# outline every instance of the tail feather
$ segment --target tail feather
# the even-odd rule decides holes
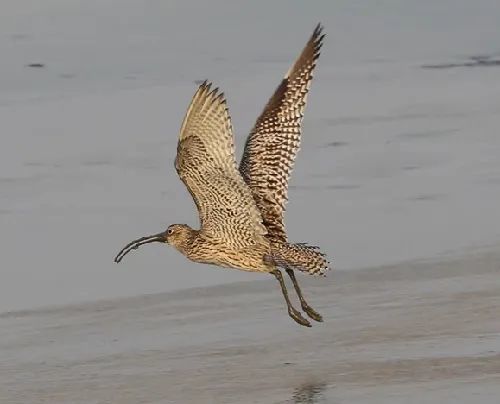
[[[319,246],[310,246],[304,243],[289,244],[287,243],[273,246],[272,251],[272,259],[277,266],[287,269],[292,269],[301,271],[313,275],[321,275],[325,276],[327,271],[331,269],[330,264],[327,260],[325,254],[319,251]]]

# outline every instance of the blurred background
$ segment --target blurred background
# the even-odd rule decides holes
[[[318,21],[323,23],[327,36],[315,77],[304,122],[303,143],[292,178],[286,220],[291,241],[319,244],[332,258],[335,269],[344,270],[454,254],[500,241],[500,135],[500,2],[492,0],[389,1],[242,1],[22,0],[2,0],[0,18],[0,312],[57,304],[158,292],[250,279],[260,276],[190,263],[174,250],[158,245],[144,247],[116,266],[112,258],[124,244],[134,238],[163,230],[170,223],[198,224],[195,206],[173,168],[179,126],[199,80],[210,79],[226,93],[234,123],[238,159],[246,136],[272,92],[305,43]]]

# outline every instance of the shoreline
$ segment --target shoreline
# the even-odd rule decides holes
[[[84,300],[68,303],[47,304],[39,306],[0,311],[0,319],[47,312],[54,312],[71,308],[80,309],[90,306],[112,304],[122,301],[126,302],[135,300],[139,303],[152,299],[157,300],[176,299],[180,297],[195,297],[201,294],[226,293],[231,294],[231,289],[247,286],[257,293],[263,284],[267,283],[271,280],[261,276],[259,279],[234,281],[204,286],[196,286],[164,291],[133,295],[125,295],[116,297]],[[444,252],[435,256],[427,257],[411,260],[402,260],[398,262],[385,265],[365,266],[359,268],[339,269],[334,268],[326,274],[326,278],[316,278],[301,273],[297,271],[299,282],[321,282],[321,280],[339,276],[339,274],[350,273],[364,274],[366,272],[372,273],[378,270],[390,270],[397,268],[419,265],[429,265],[464,259],[475,254],[486,254],[493,253],[500,248],[497,244],[493,243],[477,247],[470,247],[460,253],[453,251]],[[213,270],[234,271],[234,269],[220,268],[208,268]],[[254,275],[266,275],[260,273]]]
[[[325,317],[325,323],[315,323],[310,330],[297,325],[288,317],[277,283],[261,280],[142,296],[5,314],[0,316],[0,355],[6,359],[0,365],[0,391],[4,392],[0,402],[103,403],[107,402],[280,403],[363,402],[397,403],[428,399],[454,402],[469,402],[474,396],[486,403],[494,403],[500,393],[496,379],[500,373],[500,325],[497,320],[500,309],[500,251],[499,247],[467,253],[464,257],[350,271],[339,271],[326,278],[299,277],[306,299]]]

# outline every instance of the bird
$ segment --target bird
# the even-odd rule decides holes
[[[134,240],[126,245],[116,256],[114,260],[118,264],[126,254],[144,244],[158,242],[172,246],[191,261],[252,272],[268,273],[274,276],[279,283],[290,317],[302,326],[311,327],[311,322],[291,303],[281,269],[289,275],[303,310],[312,321],[323,322],[323,317],[306,302],[295,275],[295,269],[307,274],[324,276],[331,267],[326,255],[316,246],[303,243],[289,243],[284,223],[285,206],[288,199],[288,185],[295,159],[300,147],[302,123],[308,94],[314,71],[325,36],[322,25],[318,24],[299,56],[274,91],[247,138],[239,167],[236,162],[233,131],[225,94],[205,80],[197,89],[188,108],[181,126],[174,165],[178,175],[192,196],[199,214],[200,228],[195,230],[186,224],[171,224],[165,231]]]

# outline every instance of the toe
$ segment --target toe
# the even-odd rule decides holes
[[[289,314],[291,318],[299,324],[307,327],[311,327],[312,326],[310,322],[305,318],[304,318],[300,312],[296,311],[290,311]]]
[[[305,310],[306,313],[309,317],[318,322],[323,322],[323,318],[322,317],[319,313],[312,309],[308,309],[310,310]]]

